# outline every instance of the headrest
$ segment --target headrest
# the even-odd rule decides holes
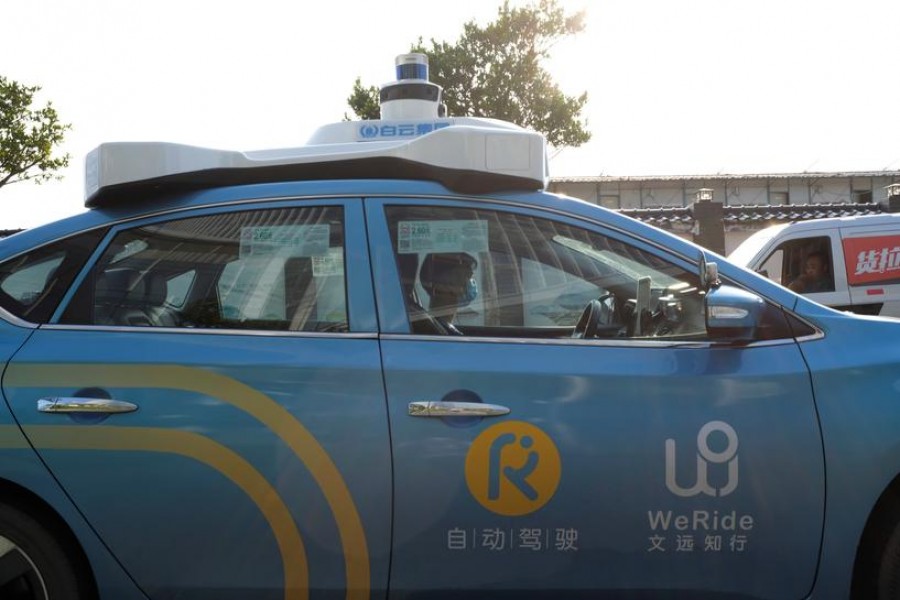
[[[145,288],[144,297],[147,304],[154,306],[161,306],[164,304],[168,294],[168,288],[166,279],[161,275],[146,274],[143,279]]]
[[[126,300],[135,300],[143,298],[145,291],[145,284],[140,272],[134,269],[122,268],[106,270],[100,277],[97,282],[95,295],[98,302],[107,302],[120,303]]]

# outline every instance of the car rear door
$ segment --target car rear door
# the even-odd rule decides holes
[[[808,372],[780,308],[768,304],[764,340],[743,346],[716,343],[706,337],[696,266],[626,233],[523,207],[437,200],[367,199],[367,206],[382,328],[382,348],[394,453],[395,509],[390,597],[541,597],[627,598],[663,594],[670,598],[737,597],[793,600],[807,596],[814,581],[823,522],[824,474],[822,447]],[[467,295],[452,311],[434,309],[432,264],[464,253],[477,263],[473,275],[480,294],[472,303]],[[593,339],[570,338],[585,304],[599,297],[602,314]],[[666,313],[624,322],[619,318],[642,308]],[[458,331],[437,331],[442,321]]]
[[[310,596],[364,598],[384,594],[387,585],[391,510],[391,471],[386,409],[361,202],[352,199],[273,203],[187,213],[119,225],[111,231],[91,267],[49,326],[40,327],[12,360],[3,378],[4,392],[25,434],[82,512],[148,597],[158,599],[302,599]]]

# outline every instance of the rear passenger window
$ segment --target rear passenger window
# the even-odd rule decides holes
[[[342,212],[339,207],[309,207],[232,213],[172,221],[124,231],[115,237],[81,288],[63,318],[63,323],[123,326],[272,330],[277,331],[344,331],[348,330]]]
[[[70,285],[106,232],[106,228],[91,231],[53,243],[7,261],[0,266],[0,306],[19,318],[35,323],[47,323]]]

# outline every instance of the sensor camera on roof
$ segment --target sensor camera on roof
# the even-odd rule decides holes
[[[428,60],[425,54],[411,53],[398,56],[395,61],[397,81],[383,85],[380,90],[381,118],[385,120],[417,119],[440,118],[446,116],[446,109],[442,102],[442,88],[428,80]]]

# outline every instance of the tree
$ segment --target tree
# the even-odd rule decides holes
[[[411,47],[411,51],[425,53],[429,56],[430,80],[442,86],[449,115],[489,117],[510,121],[543,133],[552,146],[577,146],[591,139],[580,114],[587,101],[586,92],[576,97],[564,95],[540,63],[549,57],[551,47],[561,39],[584,30],[584,13],[566,15],[555,0],[546,0],[521,8],[511,8],[507,0],[499,9],[497,19],[483,27],[472,21],[465,23],[461,37],[453,44],[431,40],[428,48],[421,39]],[[364,87],[358,77],[347,102],[359,118],[378,119],[378,87]]]
[[[354,83],[351,95],[348,99],[348,103],[359,118],[366,119],[378,119],[380,114],[379,97],[379,88],[375,86],[364,87],[359,76]],[[347,116],[345,112],[345,120],[350,120]]]
[[[0,75],[0,188],[8,184],[29,180],[39,183],[55,178],[62,178],[54,172],[69,165],[70,155],[54,156],[54,148],[63,141],[65,133],[71,129],[71,125],[61,123],[56,111],[49,102],[42,108],[32,108],[35,94],[42,88],[38,86],[25,86]]]

